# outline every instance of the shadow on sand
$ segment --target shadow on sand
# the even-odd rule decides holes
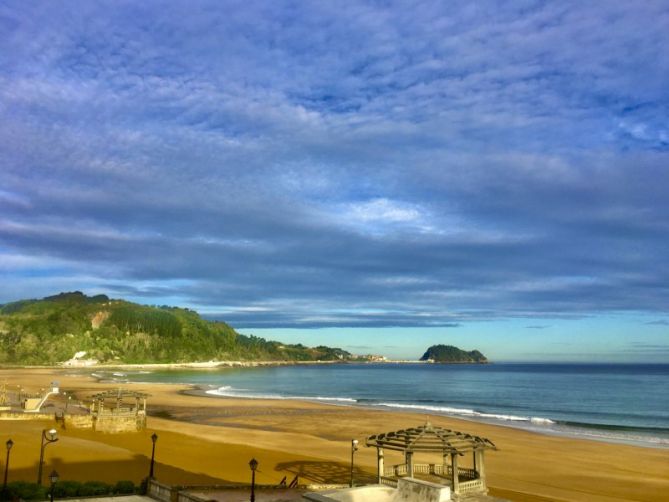
[[[299,477],[301,483],[305,481],[321,484],[349,484],[351,472],[349,464],[336,462],[322,461],[291,461],[277,464],[275,470],[278,471],[283,471]],[[363,484],[376,483],[377,479],[376,476],[360,469],[354,466],[353,476],[356,484]]]
[[[42,483],[47,486],[49,482],[48,476],[52,470],[57,471],[61,480],[97,480],[107,482],[112,484],[120,480],[130,480],[137,484],[148,475],[149,460],[144,455],[135,455],[131,460],[68,462],[59,457],[50,458],[43,466]],[[155,462],[154,475],[158,481],[165,480],[171,484],[210,485],[229,483],[229,481],[221,478],[217,478],[201,473],[190,472],[173,466]],[[34,467],[19,469],[9,469],[8,481],[23,481],[36,482],[39,462],[35,462]]]

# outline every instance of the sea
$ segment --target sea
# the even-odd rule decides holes
[[[481,365],[452,365],[413,363],[381,363],[377,364],[333,364],[280,366],[241,368],[217,368],[213,370],[166,370],[117,372],[107,376],[122,381],[180,383],[195,384],[205,389],[212,397],[227,396],[250,398],[298,399],[327,403],[416,412],[427,416],[442,415],[520,428],[546,434],[552,434],[660,448],[669,448],[669,364],[606,364],[500,363]]]

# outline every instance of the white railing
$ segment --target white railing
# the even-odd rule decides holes
[[[476,493],[481,493],[486,491],[485,487],[481,479],[474,479],[476,480],[461,482],[459,485],[457,493],[460,495],[464,495]]]
[[[474,469],[466,468],[458,468],[458,472],[459,478],[463,478],[467,479],[474,480],[478,478],[478,474]]]
[[[384,476],[389,477],[395,477],[406,476],[408,473],[406,464],[397,464],[399,465],[389,466],[384,468]]]
[[[452,475],[452,466],[449,465],[445,466],[441,464],[414,464],[413,469],[414,474],[422,474],[435,475],[449,477]],[[398,477],[408,475],[408,468],[407,464],[397,464],[399,465],[387,466],[384,469],[384,476],[389,477]],[[465,468],[459,467],[458,470],[459,479],[472,480],[478,479],[478,474],[476,470],[469,468]]]
[[[380,479],[380,484],[382,485],[389,486],[397,489],[398,481],[395,479],[383,476]]]

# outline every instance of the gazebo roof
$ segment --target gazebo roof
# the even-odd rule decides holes
[[[121,389],[111,390],[101,392],[92,396],[93,400],[118,399],[122,399],[126,397],[143,399],[149,397],[149,394],[133,391]]]
[[[485,438],[434,426],[428,422],[425,425],[406,429],[369,436],[366,440],[366,446],[383,448],[407,452],[421,451],[426,452],[439,452],[462,453],[468,451],[486,449],[498,449],[491,441]]]

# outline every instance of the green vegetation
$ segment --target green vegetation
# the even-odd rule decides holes
[[[59,499],[66,498],[100,496],[115,495],[124,495],[140,493],[140,488],[135,486],[132,481],[120,481],[113,485],[97,481],[80,482],[76,481],[59,481],[54,486],[54,498]],[[7,484],[7,489],[6,493],[0,494],[0,500],[46,500],[49,496],[49,487],[23,481],[15,481]]]
[[[0,306],[0,364],[53,364],[68,360],[78,351],[86,351],[86,357],[109,363],[177,363],[216,360],[280,360],[284,361],[349,360],[352,354],[340,349],[322,346],[311,348],[299,344],[291,345],[252,336],[241,335],[224,322],[205,321],[193,310],[163,306],[144,306],[121,300],[113,300],[104,295],[89,297],[80,292],[70,292],[48,297],[41,300],[24,300]]]
[[[487,363],[488,361],[486,357],[478,350],[468,351],[462,350],[454,346],[446,345],[435,345],[430,347],[429,347],[420,360],[425,361],[431,360],[440,363]]]

